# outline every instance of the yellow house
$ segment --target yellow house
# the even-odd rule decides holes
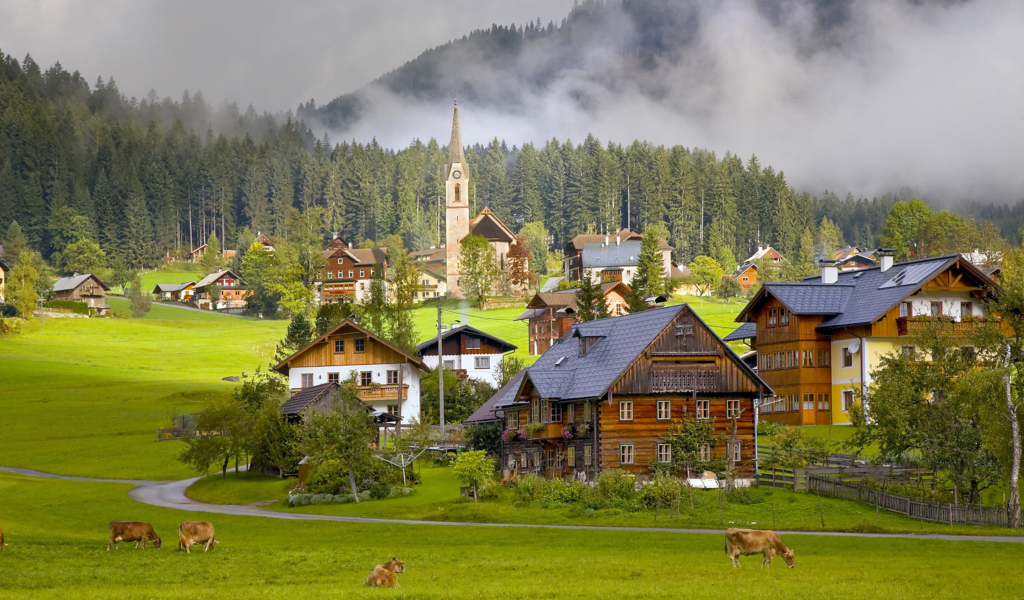
[[[849,424],[849,409],[857,399],[856,390],[866,391],[871,383],[871,373],[886,354],[912,344],[911,340],[925,322],[941,320],[951,333],[967,333],[975,326],[975,319],[987,316],[984,300],[992,294],[996,283],[959,254],[894,263],[890,252],[880,248],[881,260],[879,266],[839,273],[834,261],[822,261],[822,274],[796,283],[766,283],[736,319],[744,324],[725,340],[748,339],[757,353],[758,373],[777,395],[759,409],[762,419],[793,425],[822,424]]]
[[[447,294],[447,276],[420,266],[418,270],[418,285],[414,295],[414,302],[418,303],[426,300],[444,298]]]

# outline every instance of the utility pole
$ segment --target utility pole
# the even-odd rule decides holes
[[[442,447],[446,447],[445,417],[444,410],[444,388],[443,375],[444,365],[442,347],[442,308],[439,300],[437,307],[437,340],[438,362],[439,403],[440,423],[442,442]]]

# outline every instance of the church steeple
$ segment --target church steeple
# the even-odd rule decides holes
[[[453,164],[457,163],[461,165],[465,168],[466,164],[461,136],[457,105],[457,101],[454,109],[451,139],[449,146],[449,157],[445,172],[446,178],[450,176]]]

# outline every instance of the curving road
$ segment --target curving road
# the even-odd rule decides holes
[[[725,529],[695,529],[640,527],[493,523],[456,522],[340,516],[277,512],[249,506],[208,504],[188,498],[184,491],[200,477],[171,482],[142,480],[100,479],[57,475],[28,469],[5,467],[0,466],[0,470],[27,476],[74,481],[106,482],[131,484],[137,486],[127,494],[136,501],[155,506],[184,511],[290,520],[329,521],[340,522],[475,527],[535,528],[569,530],[588,530],[675,533],[723,534]],[[1024,536],[961,535],[941,534],[898,534],[838,532],[788,531],[779,530],[779,534],[839,537],[923,539],[928,540],[1024,543]]]

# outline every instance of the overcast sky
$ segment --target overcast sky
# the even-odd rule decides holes
[[[286,110],[314,97],[321,104],[345,92],[352,91],[430,48],[495,23],[561,20],[572,6],[572,0],[348,0],[165,0],[0,0],[0,50],[21,60],[28,52],[44,69],[59,60],[68,71],[79,70],[92,84],[97,76],[113,76],[124,94],[141,98],[153,88],[162,96],[180,97],[184,90],[201,90],[211,104],[234,99],[244,108],[250,102],[260,111]]]

